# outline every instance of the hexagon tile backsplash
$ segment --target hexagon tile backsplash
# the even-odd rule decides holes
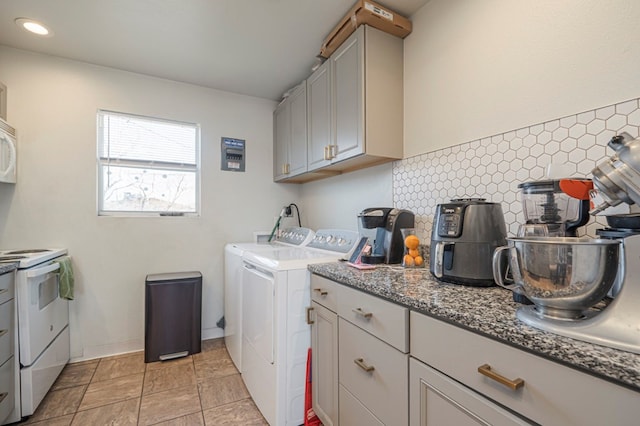
[[[395,207],[411,210],[416,214],[416,226],[429,239],[436,205],[454,198],[485,198],[489,201],[501,202],[509,234],[515,235],[520,224],[524,222],[518,184],[528,181],[543,179],[548,165],[552,162],[572,168],[574,177],[591,177],[591,171],[597,164],[614,154],[606,145],[611,137],[624,131],[635,137],[639,137],[640,117],[639,98],[621,103],[477,140],[402,160],[393,163],[393,199]],[[595,237],[595,230],[606,225],[605,219],[592,217],[588,225],[580,233]]]

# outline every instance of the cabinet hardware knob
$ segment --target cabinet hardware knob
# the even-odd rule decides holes
[[[331,158],[329,153],[329,149],[330,147],[331,146],[327,145],[325,146],[324,147],[324,160],[330,160]]]
[[[307,307],[306,310],[306,323],[309,325],[311,325],[315,323],[316,322],[312,320],[310,316],[311,311],[315,310],[314,309],[313,307]]]
[[[317,289],[314,289],[314,291],[319,293],[321,297],[322,296],[326,296],[328,293],[327,291],[319,288],[315,288]]]
[[[337,151],[338,145],[336,144],[331,144],[333,145],[329,145],[330,153],[330,158],[332,159],[336,157],[337,155]]]
[[[1,337],[8,333],[8,330],[6,329],[2,329],[4,330],[0,330],[0,337]]]
[[[361,309],[363,308],[356,308],[351,310],[353,312],[359,316],[360,316],[366,319],[369,319],[374,315],[370,312],[365,312]]]
[[[354,363],[356,364],[366,372],[368,372],[369,373],[374,371],[375,370],[374,366],[365,364],[364,359],[362,358],[356,358],[358,359],[354,359]]]
[[[501,384],[506,386],[512,390],[515,391],[524,386],[525,383],[523,379],[517,378],[512,380],[505,377],[493,371],[490,365],[485,364],[477,368],[477,370],[479,373]]]
[[[0,402],[1,404],[3,400],[8,396],[8,392],[3,392],[1,393],[0,394]]]

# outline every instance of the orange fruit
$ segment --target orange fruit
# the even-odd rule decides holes
[[[412,258],[415,258],[420,255],[420,254],[419,250],[415,249],[410,249],[409,248],[408,253]]]
[[[405,246],[410,249],[417,249],[419,245],[420,242],[418,237],[414,235],[409,235],[405,238],[404,243],[405,241]]]
[[[408,254],[404,256],[403,263],[404,266],[414,266],[414,258]]]
[[[415,266],[421,266],[424,262],[424,260],[422,256],[417,256],[412,260],[414,260]]]

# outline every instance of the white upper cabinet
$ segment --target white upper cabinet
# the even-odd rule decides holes
[[[333,143],[332,127],[331,88],[331,62],[326,60],[307,80],[307,101],[308,123],[308,170],[314,170],[329,165],[331,161],[328,154],[327,147]]]
[[[306,81],[293,89],[291,94],[274,110],[274,180],[279,181],[294,177],[307,171],[307,110]]]
[[[276,163],[276,180],[284,179],[289,182],[305,182],[403,158],[403,40],[394,36],[366,25],[361,25],[333,54],[330,58],[307,79],[307,126],[308,160],[306,173],[282,173],[282,166]]]

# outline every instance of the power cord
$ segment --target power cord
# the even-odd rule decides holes
[[[295,207],[298,220],[299,227],[302,227],[301,222],[301,220],[299,210],[297,205],[293,203],[292,203],[286,207],[286,214],[288,215],[292,215],[292,212],[291,207]]]

